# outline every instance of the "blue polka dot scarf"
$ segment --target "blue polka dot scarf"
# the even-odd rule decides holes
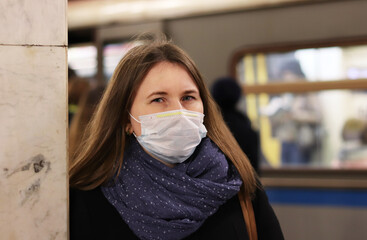
[[[131,137],[131,141],[125,152],[123,165],[117,180],[111,185],[102,187],[102,191],[110,203],[114,206],[133,232],[141,239],[162,239],[167,240],[185,238],[198,229],[208,217],[215,213],[221,205],[238,193],[242,182],[237,171],[233,165],[229,164],[225,156],[215,144],[208,138],[204,138],[191,157],[186,161],[171,168],[156,160],[146,153],[135,139]]]

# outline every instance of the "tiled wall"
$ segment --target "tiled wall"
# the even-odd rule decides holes
[[[67,156],[66,152],[67,138],[67,47],[66,0],[39,0],[35,1],[23,0],[0,0],[0,24],[1,28],[0,35],[0,234],[0,239],[67,239],[67,187],[66,164]]]

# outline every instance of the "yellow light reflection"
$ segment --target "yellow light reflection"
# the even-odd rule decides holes
[[[272,132],[270,120],[267,116],[260,116],[260,132],[261,144],[262,152],[265,157],[271,166],[276,167],[280,166],[280,151],[281,147],[279,141],[275,138],[272,137]],[[257,54],[257,79],[259,84],[264,84],[268,82],[267,74],[266,59],[264,54]],[[269,102],[269,96],[266,94],[259,94],[259,107],[262,108],[267,106]]]

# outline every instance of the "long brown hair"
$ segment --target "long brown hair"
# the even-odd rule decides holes
[[[175,45],[166,40],[154,40],[139,46],[135,47],[126,54],[121,60],[115,70],[94,116],[88,127],[88,132],[82,146],[79,151],[69,164],[70,186],[76,188],[85,190],[92,189],[107,182],[120,171],[123,160],[123,155],[128,136],[125,130],[129,120],[128,114],[137,91],[140,85],[149,71],[155,64],[165,61],[179,64],[187,70],[198,87],[204,107],[204,124],[208,131],[207,135],[223,152],[233,163],[238,170],[243,181],[242,190],[246,196],[250,196],[254,193],[256,186],[255,173],[250,163],[225,124],[218,108],[205,85],[201,75],[193,62],[185,52]]]

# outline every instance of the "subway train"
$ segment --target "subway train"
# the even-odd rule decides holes
[[[208,86],[212,86],[218,77],[231,76],[242,86],[242,98],[237,108],[248,116],[254,129],[259,132],[260,139],[259,160],[259,176],[282,227],[286,239],[306,240],[311,239],[331,239],[336,240],[365,239],[367,235],[367,130],[367,33],[366,20],[367,0],[272,1],[119,1],[105,5],[104,1],[97,2],[81,1],[69,1],[68,64],[78,77],[85,78],[94,83],[107,83],[117,63],[126,51],[138,43],[132,39],[143,32],[164,33],[191,56],[198,66]]]

